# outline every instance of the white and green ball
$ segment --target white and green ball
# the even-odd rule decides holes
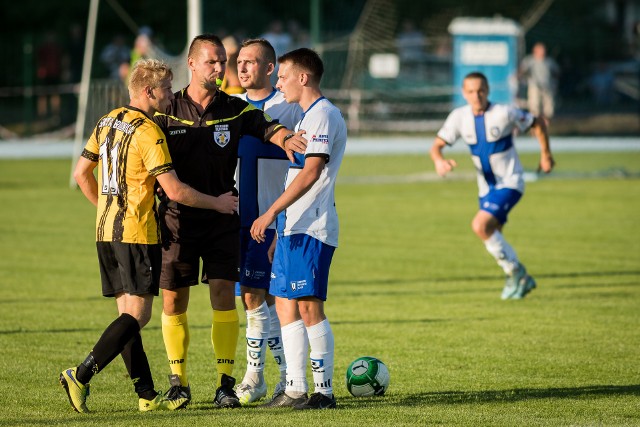
[[[347,369],[346,376],[346,385],[349,392],[356,397],[379,396],[384,395],[389,385],[390,377],[389,371],[386,365],[381,361],[374,357],[364,356],[356,359],[351,363]]]

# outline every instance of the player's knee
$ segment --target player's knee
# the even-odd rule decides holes
[[[475,217],[471,223],[471,227],[473,231],[477,236],[483,240],[486,240],[491,234],[489,225],[483,218]]]
[[[133,317],[138,323],[140,329],[144,328],[149,322],[151,318],[151,313],[152,311],[150,307],[140,307],[138,308],[131,308],[126,311],[126,313]]]
[[[140,317],[140,318],[137,319],[140,327],[140,329],[144,328],[149,322],[151,318],[151,314],[150,312],[148,313],[142,313]]]
[[[476,217],[471,221],[471,222],[470,226],[474,233],[479,236],[482,234],[484,227],[481,221]]]
[[[265,301],[266,301],[268,306],[270,307],[274,305],[276,302],[276,298],[272,295],[267,292],[265,292]]]
[[[167,315],[178,315],[186,312],[188,306],[189,298],[188,293],[177,292],[171,291],[163,290],[163,312]]]
[[[242,298],[243,296],[243,302],[246,310],[252,310],[256,309],[262,305],[265,301],[263,293],[254,291],[264,291],[260,289],[255,289],[251,291],[243,291]]]
[[[235,283],[230,281],[210,281],[210,300],[212,309],[225,311],[235,309]]]
[[[314,301],[300,301],[298,305],[300,315],[306,326],[308,326],[316,324],[322,321],[326,318],[323,305],[318,299]]]

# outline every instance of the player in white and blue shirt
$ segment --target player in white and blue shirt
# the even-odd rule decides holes
[[[339,225],[335,203],[335,182],[346,146],[347,134],[346,124],[338,108],[323,96],[319,87],[324,68],[320,57],[312,49],[300,48],[281,56],[277,87],[283,92],[287,102],[297,103],[304,109],[304,115],[296,127],[296,131],[304,130],[307,146],[304,156],[297,156],[289,167],[284,192],[268,210],[255,221],[251,229],[251,236],[259,242],[266,238],[266,230],[275,220],[277,224],[277,240],[273,260],[270,293],[276,296],[276,305],[282,328],[282,335],[287,363],[286,391],[265,405],[271,407],[293,407],[297,409],[324,409],[337,407],[333,392],[334,336],[324,311],[330,265],[338,240]],[[306,369],[308,353],[310,358],[314,383],[314,393],[308,396]]]
[[[551,154],[545,122],[514,106],[490,103],[488,99],[489,89],[487,79],[483,74],[475,72],[464,77],[462,91],[467,104],[452,111],[439,131],[431,149],[431,155],[438,174],[443,177],[456,166],[456,161],[443,158],[442,151],[445,146],[453,144],[461,138],[469,147],[474,165],[477,171],[477,180],[479,191],[479,210],[472,222],[472,229],[484,243],[487,250],[502,268],[507,276],[506,283],[502,293],[502,299],[519,299],[523,297],[535,287],[536,283],[519,260],[515,251],[504,238],[502,230],[509,213],[520,199],[524,191],[523,169],[514,145],[514,134],[516,130],[523,132],[531,130],[539,141],[541,149],[540,169],[546,173],[550,172],[555,164]]]
[[[295,163],[291,163],[286,177],[285,188],[289,188],[304,169],[305,163],[312,157],[323,159],[325,164],[316,182],[294,203],[279,213],[276,221],[278,238],[276,251],[281,249],[274,258],[270,291],[274,296],[291,299],[311,296],[326,301],[329,267],[334,248],[338,246],[339,223],[335,203],[335,183],[346,145],[346,125],[336,127],[336,123],[345,123],[340,110],[324,97],[320,97],[306,110],[302,119],[295,128],[296,131],[303,129],[307,132],[308,143],[306,153],[295,156]],[[310,252],[293,250],[300,245]],[[317,256],[309,254],[317,250]]]
[[[269,288],[271,265],[266,254],[269,245],[259,245],[251,239],[248,232],[255,219],[265,212],[282,193],[284,186],[284,180],[289,167],[289,160],[285,152],[280,148],[272,144],[266,144],[251,135],[243,135],[240,140],[238,152],[238,167],[236,177],[236,183],[239,193],[239,213],[241,221],[242,233],[247,235],[242,240],[247,247],[242,250],[243,259],[241,263],[241,279],[240,284],[264,289]],[[296,104],[288,104],[285,100],[283,94],[273,87],[271,92],[265,99],[253,100],[245,93],[238,96],[268,114],[271,118],[276,119],[288,129],[293,129],[302,115],[302,109]],[[268,241],[272,240],[276,225],[271,225]],[[240,295],[239,286],[235,294]],[[253,256],[255,252],[261,252]]]
[[[266,242],[258,243],[251,238],[249,231],[254,221],[269,208],[282,193],[289,162],[287,155],[282,149],[272,144],[266,144],[251,135],[243,135],[239,141],[236,183],[239,193],[239,212],[241,224],[241,254],[240,281],[236,286],[236,295],[241,296],[247,318],[246,333],[246,343],[247,369],[242,381],[236,388],[236,394],[242,404],[254,402],[266,396],[267,386],[264,376],[267,346],[271,352],[280,372],[280,382],[275,385],[274,396],[284,392],[287,367],[282,344],[280,325],[275,306],[275,298],[267,293],[270,285],[271,266],[268,251],[275,234],[275,225],[266,230]],[[246,93],[237,96],[243,99],[289,129],[293,129],[302,116],[302,109],[298,104],[287,103],[282,93],[271,86],[270,77],[276,64],[276,54],[270,43],[263,39],[250,39],[244,41],[238,55],[238,78]]]
[[[308,235],[329,246],[337,247],[339,227],[337,213],[335,205],[335,182],[345,149],[347,136],[346,126],[340,110],[324,97],[319,97],[305,112],[300,122],[295,126],[294,130],[305,130],[308,143],[305,155],[295,153],[295,163],[290,163],[285,183],[285,188],[289,187],[304,167],[306,159],[310,157],[319,157],[325,160],[325,165],[317,182],[293,204],[279,214],[277,220],[278,237],[284,237],[299,234]],[[318,298],[327,299],[320,290],[316,290]],[[295,297],[298,291],[292,293],[290,297]],[[335,126],[339,122],[344,126]]]

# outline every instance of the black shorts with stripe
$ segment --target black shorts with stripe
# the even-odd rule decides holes
[[[96,242],[102,283],[102,292],[104,297],[113,297],[121,293],[126,293],[132,295],[140,295],[151,294],[157,296],[159,292],[159,284],[161,265],[161,244],[136,244],[117,242]]]
[[[162,270],[160,280],[160,288],[168,290],[197,285],[199,281],[199,263],[202,258],[202,272],[210,279],[221,279],[235,282],[239,281],[240,254],[240,223],[238,214],[230,215],[218,214],[213,217],[193,217],[185,218],[179,213],[172,209],[163,209],[161,205],[160,214],[161,219],[162,253]]]

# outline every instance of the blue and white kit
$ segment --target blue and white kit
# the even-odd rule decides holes
[[[347,134],[346,124],[339,109],[322,96],[311,105],[295,128],[296,132],[301,129],[306,130],[307,147],[304,155],[295,152],[295,163],[290,163],[285,183],[286,189],[304,167],[305,158],[318,156],[326,158],[326,164],[318,180],[303,196],[284,211],[280,213],[277,219],[277,226],[278,236],[286,236],[294,234],[306,234],[330,246],[337,247],[339,226],[337,213],[335,205],[335,184],[338,171],[341,164],[346,146]]]
[[[508,105],[490,103],[483,115],[475,117],[469,105],[457,108],[450,113],[437,135],[449,145],[453,145],[459,138],[463,139],[470,149],[473,161],[477,171],[477,180],[480,198],[486,196],[490,191],[504,189],[516,190],[522,194],[524,189],[523,169],[514,145],[513,132],[515,128],[524,133],[533,125],[535,118],[530,113]]]
[[[268,259],[267,252],[275,231],[275,224],[267,232],[269,239],[263,243],[258,243],[251,239],[249,230],[254,221],[268,209],[283,192],[285,176],[288,169],[289,161],[284,150],[274,144],[266,143],[250,135],[243,135],[240,139],[238,151],[238,165],[236,171],[236,183],[239,193],[239,212],[241,223],[241,261],[240,284],[251,287],[269,289],[271,264]],[[293,129],[302,116],[302,110],[297,103],[287,103],[280,91],[273,89],[270,95],[260,100],[249,99],[246,93],[237,95],[282,124],[289,129]],[[239,285],[236,285],[236,295],[240,295]]]
[[[297,298],[305,296],[313,296],[326,301],[328,274],[334,250],[338,245],[339,224],[335,202],[335,184],[346,146],[347,130],[345,122],[339,109],[322,96],[311,105],[295,128],[296,131],[302,129],[306,131],[307,147],[304,155],[295,153],[295,162],[290,164],[286,179],[286,189],[304,168],[305,160],[310,157],[323,157],[326,163],[319,178],[307,192],[289,207],[279,214],[276,221],[278,237],[271,278],[270,294],[287,298]]]
[[[238,166],[236,170],[236,183],[239,193],[239,212],[241,220],[241,227],[250,228],[253,222],[268,209],[283,191],[285,175],[288,169],[289,161],[285,152],[279,147],[270,143],[264,143],[259,139],[249,135],[243,135],[240,140],[238,152]],[[253,100],[248,98],[246,93],[237,96],[262,110],[272,118],[277,120],[289,129],[293,129],[302,116],[302,111],[298,104],[286,102],[282,93],[274,89],[267,98],[260,100]]]

